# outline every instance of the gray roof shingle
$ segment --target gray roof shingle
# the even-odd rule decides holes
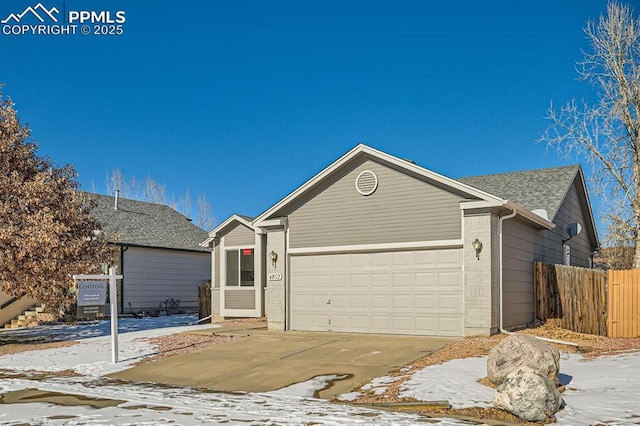
[[[547,210],[550,219],[553,220],[568,190],[580,168],[579,164],[569,166],[487,175],[455,179],[458,181],[488,193],[517,203],[529,210],[542,209]]]
[[[94,218],[101,224],[108,235],[109,240],[118,244],[160,248],[199,251],[208,251],[198,245],[208,237],[208,233],[195,225],[186,217],[168,206],[164,205],[119,198],[118,209],[114,209],[115,197],[91,193],[87,193],[89,198],[96,201],[97,205],[93,211]],[[111,236],[116,235],[115,242]]]

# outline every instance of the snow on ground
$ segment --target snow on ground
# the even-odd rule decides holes
[[[156,347],[140,339],[157,337],[189,330],[211,328],[212,324],[198,325],[187,325],[198,319],[194,316],[170,316],[135,318],[124,318],[118,321],[118,364],[112,364],[112,347],[109,321],[96,321],[67,326],[63,325],[44,326],[6,331],[0,334],[6,338],[21,336],[49,337],[55,340],[79,340],[79,345],[19,353],[0,357],[0,368],[17,370],[58,371],[70,369],[87,376],[101,376],[128,368],[142,357],[154,354]],[[49,326],[52,333],[47,333]]]
[[[18,334],[26,338],[56,334],[59,339],[80,340],[78,345],[68,347],[28,352],[0,357],[0,369],[20,371],[34,370],[53,371],[73,369],[85,375],[81,377],[53,378],[35,381],[8,374],[0,377],[0,393],[35,388],[45,391],[81,395],[91,398],[106,398],[126,401],[115,406],[97,409],[86,406],[64,406],[47,403],[3,404],[0,413],[0,424],[178,424],[185,425],[208,424],[275,424],[282,425],[307,424],[339,425],[344,424],[372,424],[415,425],[425,421],[414,415],[372,410],[337,404],[312,398],[313,393],[335,377],[320,377],[269,393],[251,394],[203,392],[195,389],[147,384],[123,384],[101,376],[129,367],[138,358],[154,354],[155,348],[148,343],[137,341],[140,337],[155,337],[186,330],[211,327],[211,325],[188,326],[194,317],[175,316],[154,318],[120,320],[120,363],[112,364],[108,321],[70,326],[49,326],[0,333],[0,342]],[[640,352],[631,352],[620,355],[587,360],[576,354],[563,354],[561,361],[561,382],[567,386],[563,395],[566,405],[556,416],[560,425],[591,425],[600,424],[633,425],[640,420]],[[452,361],[427,367],[415,373],[402,386],[402,394],[424,400],[448,400],[454,407],[489,406],[495,391],[478,384],[477,380],[486,376],[486,356]],[[372,380],[369,386],[381,393],[395,378],[385,376]],[[469,423],[444,419],[435,424],[446,425],[460,425]],[[354,392],[342,396],[345,401],[355,398]]]
[[[315,391],[321,389],[335,377],[319,377],[269,393],[253,394],[205,392],[189,388],[147,384],[121,383],[101,376],[127,368],[140,358],[154,354],[154,345],[136,339],[154,337],[202,328],[211,328],[211,324],[192,326],[185,325],[195,321],[194,317],[173,316],[167,317],[119,320],[119,364],[111,364],[111,350],[110,323],[106,321],[67,326],[58,325],[0,332],[0,344],[19,335],[27,339],[35,339],[55,335],[57,340],[79,340],[79,345],[0,356],[0,369],[17,371],[58,371],[73,369],[85,377],[64,377],[30,380],[10,374],[0,375],[0,394],[27,389],[78,395],[88,398],[102,398],[127,401],[114,406],[97,409],[86,406],[66,406],[40,402],[36,403],[3,404],[0,413],[0,424],[7,425],[29,424],[67,425],[80,424],[170,424],[189,425],[212,424],[274,424],[283,425],[316,424],[331,425],[354,424],[416,425],[421,419],[414,415],[366,409],[331,403],[312,397]],[[444,419],[436,423],[444,426],[468,423]]]

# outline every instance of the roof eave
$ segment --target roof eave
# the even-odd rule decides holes
[[[460,203],[460,209],[465,210],[489,208],[506,208],[516,212],[520,216],[546,229],[553,229],[556,225],[552,222],[514,202],[507,200],[495,200],[487,201],[481,200],[479,201],[472,201]]]
[[[493,195],[470,186],[394,156],[378,150],[363,144],[359,144],[296,189],[288,195],[254,219],[253,223],[260,223],[267,219],[274,213],[285,207],[336,170],[361,153],[367,154],[392,164],[398,167],[435,181],[469,195],[486,201],[499,202],[503,200]]]

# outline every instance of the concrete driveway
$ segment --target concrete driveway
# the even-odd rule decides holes
[[[345,379],[339,380],[316,395],[321,398],[327,398],[350,391],[356,386],[376,377],[382,376],[394,370],[460,339],[411,336],[308,332],[281,332],[267,331],[265,325],[259,326],[254,325],[240,328],[214,328],[196,332],[200,334],[232,335],[240,338],[227,343],[217,345],[191,353],[174,356],[109,375],[115,378],[132,381],[149,382],[225,391],[265,392],[275,390],[322,375],[348,375]]]

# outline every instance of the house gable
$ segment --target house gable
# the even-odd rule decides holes
[[[466,198],[463,194],[445,187],[439,183],[416,178],[374,158],[364,158],[359,161],[350,163],[324,181],[322,185],[304,195],[287,209],[282,210],[277,214],[289,216],[290,248],[341,246],[347,245],[393,243],[420,241],[459,240],[461,236],[461,215],[459,203]],[[364,195],[358,191],[356,179],[364,173],[378,182],[372,194]],[[373,189],[373,179],[365,190]]]
[[[568,188],[562,202],[559,207],[552,221],[557,225],[554,230],[546,232],[545,263],[563,263],[563,257],[562,248],[564,243],[570,247],[570,256],[571,264],[589,268],[592,252],[598,249],[599,245],[591,211],[584,187],[582,174],[578,173],[572,183]],[[569,224],[578,223],[583,228],[581,233],[571,238],[567,231]]]
[[[255,232],[252,228],[240,223],[236,223],[235,225],[228,228],[226,232],[222,235],[225,240],[225,247],[240,246],[253,246],[255,243]]]

